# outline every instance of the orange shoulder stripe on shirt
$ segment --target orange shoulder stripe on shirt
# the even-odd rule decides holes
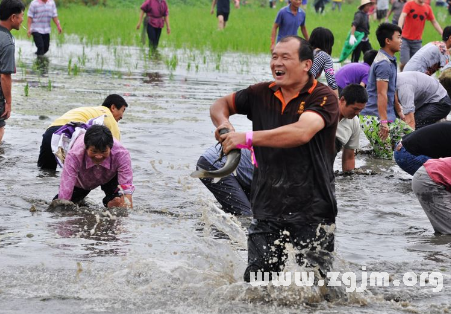
[[[317,85],[318,82],[315,78],[311,87],[308,91],[308,93],[312,94],[311,93],[313,92]]]

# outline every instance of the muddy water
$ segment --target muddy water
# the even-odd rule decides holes
[[[207,110],[214,99],[259,81],[270,79],[268,67],[269,57],[184,51],[162,51],[162,56],[149,58],[141,49],[74,45],[52,46],[48,66],[36,65],[31,42],[17,41],[18,68],[13,87],[14,107],[0,151],[0,313],[293,313],[301,311],[308,313],[448,313],[450,305],[450,236],[436,236],[410,188],[410,178],[391,162],[374,160],[363,154],[358,155],[357,166],[374,171],[376,175],[337,176],[338,217],[337,221],[335,271],[353,271],[360,279],[364,265],[367,272],[384,271],[389,273],[392,280],[402,280],[404,273],[441,272],[444,288],[439,292],[432,291],[433,285],[369,287],[360,293],[346,293],[343,286],[335,288],[337,299],[326,303],[317,287],[252,287],[240,280],[246,264],[245,228],[249,221],[224,215],[215,207],[213,198],[198,181],[189,177],[199,155],[214,142],[213,129]],[[120,124],[123,142],[132,155],[136,190],[134,197],[135,209],[126,217],[104,217],[100,215],[102,192],[96,190],[89,195],[88,206],[94,214],[49,213],[44,211],[58,190],[59,173],[40,171],[35,166],[42,133],[53,118],[76,106],[99,105],[110,92],[124,95],[130,106]],[[243,117],[233,117],[232,121],[238,131],[250,130],[250,123]],[[335,166],[338,171],[341,162],[338,158]]]

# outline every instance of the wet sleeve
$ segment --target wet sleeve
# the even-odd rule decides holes
[[[14,52],[15,54],[15,48],[13,44],[9,44],[1,51],[0,52],[0,73],[3,74],[11,74],[16,72],[15,63]]]
[[[252,114],[251,106],[252,90],[250,85],[248,88],[239,91],[235,93],[234,101],[235,109],[236,107],[236,112],[239,114],[247,115],[250,120],[251,120]]]
[[[314,91],[315,94],[311,96],[308,106],[305,111],[312,111],[318,113],[323,119],[325,123],[325,128],[337,122],[339,116],[338,105],[338,99],[334,93],[328,88],[322,88],[321,91]]]
[[[374,66],[373,70],[375,74],[376,81],[384,81],[388,82],[390,77],[391,71],[391,67],[389,62],[387,61],[383,61],[378,63]]]
[[[80,168],[80,162],[74,154],[69,153],[66,158],[60,180],[60,184],[58,196],[58,199],[71,200],[74,188],[78,177],[78,173]]]
[[[398,99],[401,104],[402,108],[404,114],[408,114],[414,112],[415,112],[414,94],[414,90],[412,86],[410,85],[404,85],[401,90],[400,88],[398,91]]]
[[[306,19],[306,15],[307,14],[303,13],[303,22],[299,25],[301,26],[305,26]]]
[[[120,163],[118,166],[118,184],[122,186],[124,190],[125,194],[133,194],[135,188],[133,184],[133,175],[130,155],[128,151],[124,150],[115,161]]]

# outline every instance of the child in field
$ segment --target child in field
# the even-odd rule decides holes
[[[301,28],[301,31],[305,39],[308,40],[309,36],[305,25],[306,17],[305,11],[300,8],[302,0],[292,0],[289,5],[281,9],[278,13],[272,29],[271,38],[271,44],[270,49],[273,50],[276,43],[276,34],[278,29],[277,42],[282,38],[286,36],[294,35],[298,35],[298,29]]]
[[[334,42],[334,37],[332,33],[328,28],[318,27],[313,30],[310,37],[309,42],[314,50],[314,57],[313,64],[310,71],[315,78],[319,78],[324,70],[328,85],[336,94],[338,98],[338,88],[335,79],[335,74],[333,66],[333,61],[331,57],[332,49]]]
[[[362,40],[357,45],[354,49],[351,60],[353,62],[359,62],[360,54],[372,49],[368,36],[370,32],[369,31],[370,28],[368,12],[374,5],[370,0],[361,0],[361,4],[358,8],[358,10],[355,14],[350,33],[349,44],[352,46],[356,44],[357,40],[355,36],[355,32],[360,32],[364,33]]]

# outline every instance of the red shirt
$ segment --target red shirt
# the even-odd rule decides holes
[[[411,40],[421,40],[426,20],[432,21],[436,19],[431,8],[428,4],[419,5],[414,1],[408,1],[405,5],[402,12],[407,14],[402,32],[402,37]]]
[[[147,13],[147,15],[149,18],[149,23],[152,27],[157,28],[163,28],[164,26],[164,20],[163,18],[169,14],[167,4],[165,0],[147,0],[142,4],[141,9],[142,10]]]
[[[423,164],[428,174],[433,181],[438,184],[446,187],[446,190],[451,192],[451,157],[446,158],[434,159],[429,160]]]

